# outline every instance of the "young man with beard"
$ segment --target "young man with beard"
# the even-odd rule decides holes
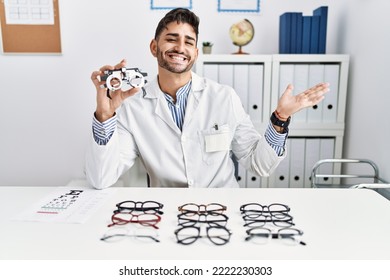
[[[190,70],[198,57],[197,47],[199,19],[194,13],[186,9],[178,8],[167,13],[157,26],[155,36],[150,45],[151,54],[158,59],[158,75],[141,90],[135,88],[125,91],[120,90],[112,91],[108,96],[101,79],[104,71],[126,67],[125,59],[114,66],[107,65],[92,73],[91,78],[97,90],[97,105],[93,121],[93,133],[86,157],[86,172],[88,181],[96,188],[101,189],[113,185],[123,173],[127,171],[139,157],[149,176],[151,187],[238,187],[232,155],[247,169],[262,176],[268,176],[286,156],[285,146],[290,118],[294,113],[320,102],[328,90],[328,84],[322,83],[298,95],[292,96],[292,85],[287,87],[270,119],[270,123],[263,136],[256,131],[238,96],[232,88],[199,76]]]

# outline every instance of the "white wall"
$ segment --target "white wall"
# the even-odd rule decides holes
[[[130,66],[140,67],[152,76],[156,75],[156,64],[149,52],[149,43],[154,34],[156,24],[167,11],[150,11],[150,1],[122,0],[103,1],[69,0],[60,0],[60,15],[63,55],[0,55],[0,132],[0,185],[62,185],[74,178],[83,178],[84,151],[91,128],[90,124],[95,105],[94,87],[89,79],[91,72],[105,64],[113,64],[126,57]],[[347,157],[368,157],[378,162],[386,177],[390,180],[390,172],[385,164],[385,158],[389,158],[389,149],[382,138],[377,139],[374,146],[367,149],[373,134],[389,135],[388,124],[376,125],[375,116],[380,116],[383,121],[386,117],[385,100],[389,100],[384,66],[380,66],[384,56],[388,58],[384,46],[375,46],[384,41],[385,35],[377,34],[367,28],[361,29],[359,25],[366,24],[377,30],[376,22],[384,24],[379,28],[385,29],[385,10],[378,5],[390,7],[386,0],[367,1],[359,0],[351,1],[261,0],[261,14],[217,13],[217,0],[193,0],[193,11],[201,17],[200,41],[214,41],[213,53],[232,53],[237,49],[230,41],[228,34],[229,26],[243,18],[248,18],[255,26],[255,39],[243,50],[255,54],[272,54],[278,52],[278,29],[279,15],[286,11],[301,11],[310,16],[314,8],[324,5],[329,6],[327,53],[352,53],[351,88],[348,104],[347,138],[345,144]],[[383,18],[378,20],[376,10]]]
[[[340,50],[351,55],[351,66],[347,107],[346,134],[344,148],[345,156],[351,158],[369,158],[378,164],[381,175],[386,181],[390,181],[390,149],[388,144],[390,137],[389,109],[390,99],[389,67],[390,63],[390,24],[387,13],[390,9],[390,1],[384,0],[348,0],[341,9],[344,21],[341,27],[339,44]]]

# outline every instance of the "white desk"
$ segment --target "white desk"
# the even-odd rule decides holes
[[[38,201],[54,190],[49,187],[0,187],[0,259],[12,260],[17,259],[88,259],[92,260],[105,259],[185,259],[216,259],[220,260],[249,259],[318,259],[322,260],[339,259],[390,259],[390,202],[373,191],[365,189],[178,189],[119,188],[116,193],[84,224],[65,224],[11,221],[10,217]],[[262,204],[268,204],[277,202],[289,205],[297,227],[304,231],[303,239],[308,246],[288,246],[274,239],[265,245],[259,245],[243,241],[246,235],[239,209],[241,205],[249,202],[258,202]],[[140,243],[130,238],[117,243],[106,243],[98,240],[106,230],[116,203],[125,200],[155,200],[164,204],[164,214],[159,225],[160,243],[148,244]],[[233,231],[230,242],[223,246],[215,246],[207,239],[199,239],[196,243],[186,246],[177,244],[173,231],[177,228],[178,206],[189,202],[204,204],[216,202],[226,205],[229,218],[227,227]]]

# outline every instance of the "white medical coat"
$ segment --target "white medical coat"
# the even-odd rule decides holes
[[[140,91],[134,96],[127,98],[117,112],[117,127],[109,142],[105,145],[98,145],[92,136],[86,154],[86,173],[88,181],[96,188],[100,189],[108,187],[116,182],[120,176],[130,168],[139,156],[150,177],[150,186],[155,187],[239,187],[234,175],[235,168],[231,156],[232,151],[241,165],[253,172],[262,176],[268,176],[285,156],[278,156],[275,151],[255,129],[238,96],[233,88],[215,82],[192,73],[192,89],[189,95],[182,132],[176,125],[168,108],[164,94],[159,87],[157,78],[152,81],[145,86],[145,92]]]

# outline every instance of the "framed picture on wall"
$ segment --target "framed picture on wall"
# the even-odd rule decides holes
[[[192,0],[151,0],[151,9],[153,10],[170,9],[179,8],[177,7],[192,9]]]
[[[250,12],[259,13],[260,11],[260,0],[218,0],[218,12]]]

